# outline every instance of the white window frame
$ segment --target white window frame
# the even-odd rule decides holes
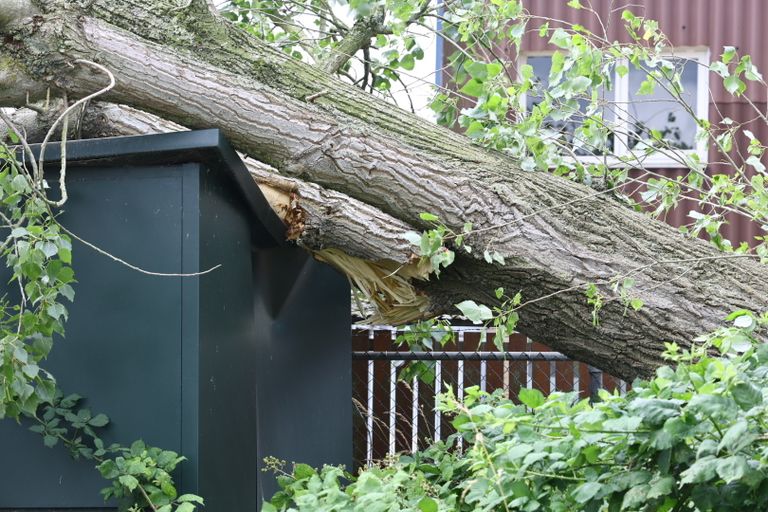
[[[628,116],[622,113],[620,105],[629,103],[630,96],[629,85],[629,73],[622,77],[614,72],[613,82],[614,101],[619,106],[616,110],[618,133],[614,141],[614,153],[610,155],[588,155],[576,157],[579,162],[587,164],[604,163],[612,167],[628,165],[620,159],[633,155],[637,155],[630,161],[642,161],[642,166],[648,168],[683,168],[687,166],[683,163],[693,154],[697,154],[701,163],[708,163],[707,140],[699,136],[699,128],[694,137],[696,148],[689,150],[674,150],[676,158],[668,154],[656,153],[647,156],[641,151],[629,150],[628,131]],[[662,53],[664,57],[681,58],[697,62],[697,83],[695,111],[699,119],[709,120],[709,74],[710,52],[708,47],[676,47]],[[554,50],[522,51],[518,58],[520,65],[526,64],[528,57],[552,56]],[[527,103],[524,95],[523,102]]]

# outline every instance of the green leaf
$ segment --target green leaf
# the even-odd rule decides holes
[[[39,372],[39,368],[38,365],[34,364],[26,364],[22,366],[22,372],[28,377],[32,379],[33,379],[37,376]]]
[[[106,426],[109,422],[109,418],[104,414],[98,414],[94,417],[88,421],[88,424],[94,427],[102,427]]]
[[[503,65],[497,62],[491,62],[486,65],[487,73],[489,78],[493,78],[501,73],[503,69]]]
[[[478,81],[483,82],[488,76],[488,70],[486,62],[474,61],[465,66],[465,67],[470,76]]]
[[[164,495],[171,499],[175,499],[177,495],[177,490],[171,482],[167,481],[162,481],[160,487]]]
[[[8,128],[6,132],[8,138],[12,144],[18,144],[20,143],[20,139],[14,130]]]
[[[755,438],[754,434],[749,433],[749,429],[747,421],[743,419],[740,419],[730,427],[724,434],[718,446],[718,451],[725,449],[732,453],[735,453],[744,448],[750,445]]]
[[[177,507],[176,512],[193,512],[195,509],[195,505],[189,502],[186,502],[182,503]]]
[[[571,37],[566,31],[561,28],[556,28],[549,42],[554,45],[564,49],[570,48],[571,44]]]
[[[546,400],[543,394],[538,390],[534,388],[522,388],[518,395],[520,402],[529,407],[534,409],[544,404]]]
[[[573,496],[576,501],[581,504],[587,503],[589,501],[602,489],[603,485],[597,482],[587,482],[577,487],[573,492]]]
[[[178,497],[177,501],[180,502],[188,502],[197,503],[202,505],[204,502],[203,498],[197,495],[191,494],[185,494]]]
[[[742,479],[749,470],[749,466],[745,458],[740,455],[735,455],[718,461],[716,470],[718,475],[727,483]]]
[[[60,248],[58,252],[59,253],[59,257],[61,261],[67,264],[71,264],[71,251],[70,249]]]
[[[119,483],[126,487],[130,491],[134,490],[139,486],[139,482],[134,476],[130,475],[121,475],[118,479]]]
[[[654,480],[650,482],[648,491],[645,499],[653,499],[665,496],[671,494],[676,484],[674,477],[669,475]]]
[[[405,54],[400,61],[400,66],[404,69],[410,71],[414,69],[415,65],[415,60],[413,54]]]
[[[422,238],[422,234],[414,231],[409,231],[404,233],[403,232],[403,237],[409,242],[413,245],[420,246]]]
[[[746,89],[746,84],[736,75],[730,75],[723,80],[725,89],[730,93],[736,96],[741,95]]]
[[[135,440],[131,445],[130,450],[130,454],[134,457],[141,456],[146,449],[145,443],[141,440]]]
[[[11,233],[11,237],[16,238],[21,238],[26,236],[30,233],[29,232],[26,228],[21,227],[17,227],[12,229]]]
[[[439,217],[433,214],[425,212],[423,212],[419,214],[420,219],[429,222],[435,222],[439,221]]]
[[[66,310],[63,305],[58,303],[54,303],[47,308],[46,311],[48,315],[57,320],[61,319],[64,316],[66,316]]]
[[[425,497],[421,499],[418,503],[418,507],[421,512],[438,512],[438,505],[436,501],[429,497]]]
[[[736,55],[736,48],[733,46],[724,46],[724,50],[722,56],[721,54],[721,59],[724,64],[730,63]]]
[[[746,411],[762,403],[763,399],[762,391],[750,383],[741,382],[734,385],[731,389],[731,394],[734,400],[739,406],[742,409]]]
[[[523,35],[525,34],[526,22],[523,22],[512,25],[509,30],[509,37],[515,42],[519,43]]]
[[[745,163],[753,168],[760,173],[763,173],[766,169],[765,165],[761,161],[757,156],[751,155],[746,159]]]
[[[706,482],[715,478],[718,461],[719,460],[712,456],[708,456],[694,462],[689,468],[682,472],[680,482],[684,484],[693,483],[693,484]]]
[[[74,289],[69,285],[63,285],[59,290],[60,293],[71,302],[72,301],[74,300],[75,294]]]
[[[478,304],[471,300],[466,300],[458,304],[455,305],[462,313],[465,317],[474,323],[478,324],[493,318],[493,312],[485,305]]]
[[[655,80],[649,75],[641,84],[636,94],[639,95],[651,95],[654,93],[656,84]]]
[[[647,500],[650,487],[646,483],[641,485],[638,485],[631,488],[626,492],[622,501],[621,510],[638,510]]]
[[[631,21],[635,19],[637,17],[629,10],[624,9],[622,12],[622,19],[625,21]]]
[[[14,191],[20,193],[26,192],[28,189],[28,182],[26,178],[21,174],[14,177],[11,181],[11,185]]]
[[[52,242],[47,241],[42,244],[41,249],[46,257],[50,258],[54,256],[58,253],[59,249],[57,245]]]
[[[695,395],[689,402],[687,408],[689,410],[701,413],[706,417],[719,417],[730,414],[734,408],[732,406],[732,402],[723,396],[715,395]]]
[[[108,459],[101,463],[97,468],[102,476],[107,479],[112,479],[118,476],[119,471],[114,460]]]
[[[661,426],[667,419],[680,415],[680,400],[651,399],[638,398],[629,403],[628,410],[630,413],[638,415],[643,418],[643,422],[652,426]]]
[[[710,70],[717,73],[724,78],[729,76],[730,73],[726,64],[719,61],[714,61],[710,66]]]
[[[460,90],[460,92],[468,96],[473,97],[480,97],[484,91],[484,87],[483,82],[473,78],[468,81]]]
[[[294,476],[298,481],[305,478],[309,478],[316,474],[315,470],[310,466],[306,464],[296,464],[294,468]]]
[[[484,135],[485,131],[485,127],[482,122],[476,120],[471,122],[465,132],[465,135],[473,139],[479,139]]]

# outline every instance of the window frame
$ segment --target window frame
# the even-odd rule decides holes
[[[697,79],[695,112],[699,119],[709,120],[709,76],[710,50],[706,46],[669,48],[661,54],[665,57],[675,57],[697,62]],[[683,162],[693,155],[698,155],[700,162],[706,164],[708,160],[706,139],[699,137],[700,129],[694,136],[695,148],[688,150],[674,150],[675,156],[656,153],[645,157],[642,152],[638,152],[635,161],[641,161],[644,168],[682,168],[687,167]],[[616,109],[616,125],[620,128],[614,144],[614,152],[609,155],[590,155],[576,156],[577,161],[584,164],[593,164],[604,163],[611,167],[618,167],[628,165],[622,159],[634,153],[628,146],[628,117],[622,107]],[[629,81],[629,72],[622,78],[614,71],[613,81],[614,85],[614,100],[618,106],[628,104],[630,100]],[[519,67],[527,63],[528,57],[551,56],[555,50],[533,50],[520,52],[518,59]],[[523,95],[523,101],[527,103],[527,95]]]

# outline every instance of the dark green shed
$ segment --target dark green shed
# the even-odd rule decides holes
[[[164,273],[196,273],[221,264],[221,268],[199,277],[160,277],[137,273],[76,242],[73,255],[77,295],[71,307],[66,339],[59,339],[44,367],[52,371],[65,393],[77,392],[85,397],[87,406],[112,418],[105,439],[128,444],[136,439],[181,453],[188,458],[177,474],[182,491],[204,495],[209,512],[252,512],[276,489],[273,476],[260,471],[262,458],[269,455],[292,461],[351,465],[351,383],[349,287],[345,278],[329,267],[315,261],[300,249],[284,243],[284,228],[250,177],[242,161],[216,129],[159,135],[78,141],[67,144],[69,199],[60,218],[62,224],[84,239],[141,268]],[[90,462],[72,460],[64,448],[45,449],[39,435],[9,421],[0,421],[0,510],[108,510],[98,492],[105,484]],[[45,160],[56,161],[52,147]]]

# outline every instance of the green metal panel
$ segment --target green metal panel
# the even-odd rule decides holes
[[[218,269],[199,278],[200,293],[199,408],[199,483],[198,492],[205,497],[207,509],[221,511],[257,511],[256,481],[259,476],[256,465],[256,389],[257,373],[254,367],[259,355],[256,351],[252,284],[251,217],[245,214],[245,204],[238,197],[233,183],[217,179],[214,172],[207,168],[203,176],[200,191],[200,253],[201,270],[221,265]]]
[[[183,133],[74,142],[68,146],[70,199],[60,221],[75,233],[137,266],[156,272],[191,273],[222,265],[211,273],[195,277],[159,277],[137,273],[76,243],[73,258],[78,285],[65,340],[58,340],[46,367],[55,374],[65,392],[77,392],[87,397],[87,405],[112,417],[105,440],[128,443],[140,437],[150,444],[178,451],[188,458],[178,471],[181,491],[204,495],[209,512],[256,511],[261,500],[276,490],[272,476],[260,474],[260,458],[269,455],[312,463],[351,463],[351,383],[349,289],[345,278],[299,249],[283,244],[283,225],[272,212],[236,154],[216,130]],[[105,508],[97,492],[105,485],[91,463],[71,460],[63,448],[45,449],[39,436],[7,421],[0,423],[0,511],[67,510],[73,512]],[[50,149],[49,162],[57,157],[55,148]]]
[[[319,263],[303,252],[290,247],[258,251],[254,261],[258,354],[257,367],[259,375],[258,412],[259,468],[265,456],[273,456],[289,462],[303,462],[318,467],[324,464],[343,464],[352,469],[351,331],[350,293],[347,279],[329,266]],[[269,499],[277,489],[274,475],[268,472],[259,481],[259,500]]]
[[[71,306],[66,339],[57,339],[50,357],[43,365],[54,373],[64,393],[77,392],[87,397],[86,405],[94,411],[105,412],[113,420],[105,436],[108,441],[128,443],[141,436],[149,443],[180,451],[181,408],[182,340],[180,319],[184,300],[180,278],[160,278],[137,273],[75,242],[73,262],[77,280],[76,300]],[[182,271],[182,175],[194,173],[199,164],[184,169],[163,167],[94,169],[72,168],[69,177],[71,198],[61,219],[62,224],[83,238],[140,267],[160,272],[178,273]],[[50,449],[43,447],[40,436],[5,420],[0,426],[4,473],[0,478],[0,508],[103,507],[98,492],[105,484],[91,462],[72,460],[63,448]]]

